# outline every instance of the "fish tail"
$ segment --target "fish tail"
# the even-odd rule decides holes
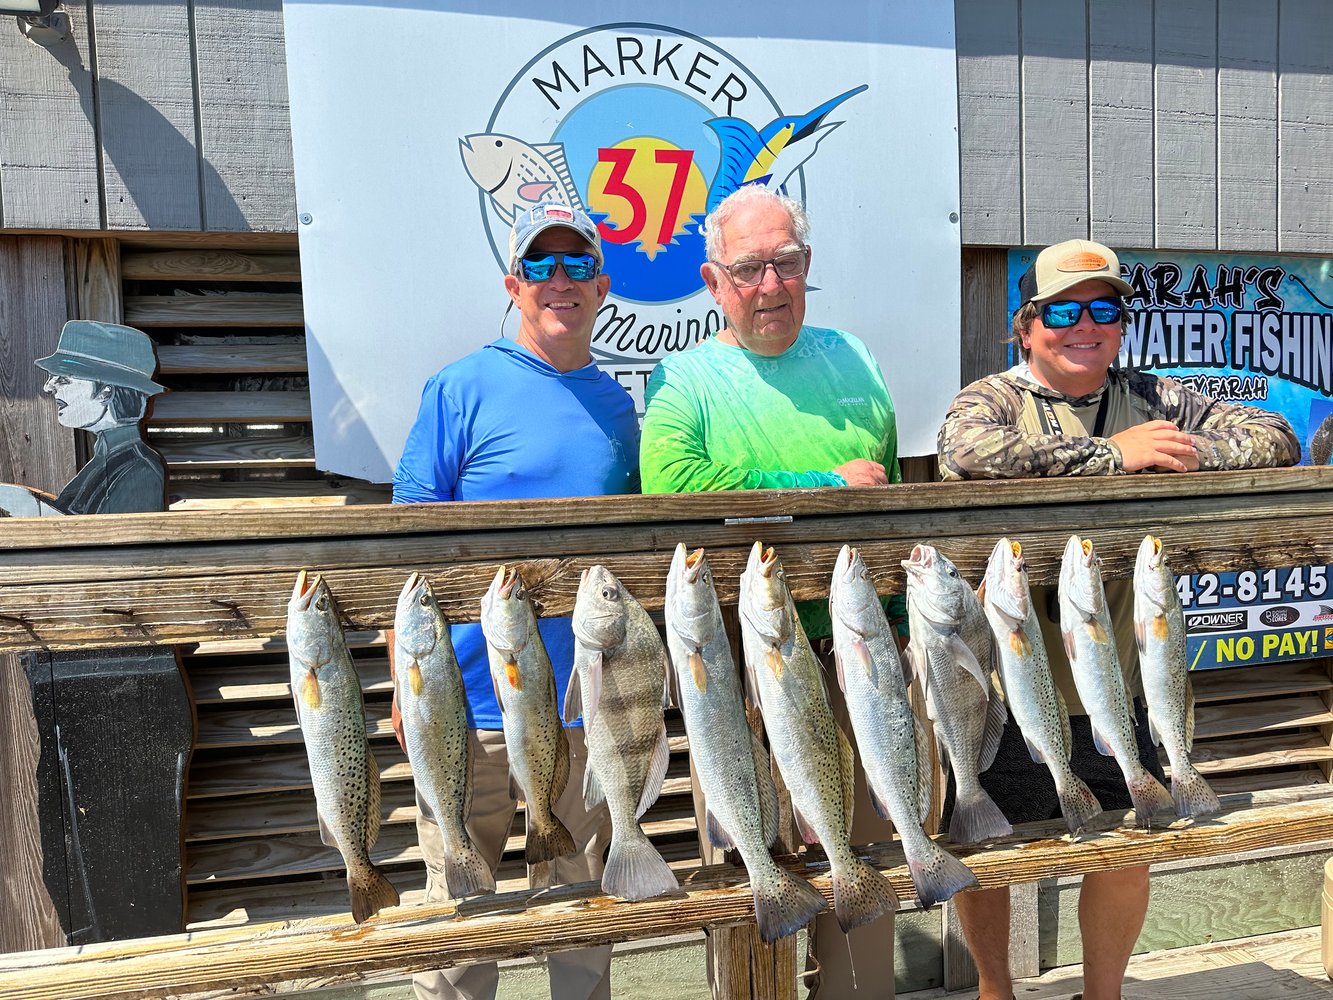
[[[951,898],[956,893],[979,884],[977,879],[968,867],[933,841],[926,839],[924,849],[914,848],[907,858],[907,865],[922,908],[927,908]]]
[[[949,839],[957,844],[974,844],[986,839],[1006,836],[1012,833],[1012,827],[992,798],[981,786],[977,785],[972,793],[964,797],[961,793],[957,795],[949,827]]]
[[[869,923],[881,916],[896,911],[899,901],[891,884],[881,873],[858,857],[853,857],[851,865],[841,866],[833,873],[832,880],[835,913],[842,931],[846,932]]]
[[[1171,796],[1158,780],[1145,769],[1127,782],[1135,814],[1135,825],[1142,828],[1150,828],[1155,814],[1174,811],[1174,805]]]
[[[347,876],[353,919],[359,924],[378,913],[382,908],[399,905],[399,892],[374,864],[368,864],[365,870],[355,875],[350,869]]]
[[[751,878],[759,933],[765,942],[771,943],[782,937],[793,934],[804,927],[828,906],[826,899],[806,881],[773,864],[771,875]]]
[[[1076,775],[1070,772],[1060,785],[1057,793],[1062,814],[1071,833],[1078,833],[1093,819],[1104,810],[1095,795],[1084,781]]]
[[[1210,815],[1220,812],[1222,805],[1206,780],[1188,760],[1172,765],[1171,794],[1177,815],[1181,817],[1198,817]]]
[[[496,888],[493,874],[482,855],[470,841],[446,850],[443,865],[444,878],[450,897],[457,899],[475,895],[494,893]]]
[[[657,849],[636,824],[628,836],[614,836],[605,863],[602,879],[602,889],[607,894],[630,900],[640,900],[678,891],[679,887],[676,877]]]
[[[548,823],[530,823],[526,837],[525,858],[527,865],[532,865],[577,853],[577,847],[571,833],[557,815],[551,814]]]

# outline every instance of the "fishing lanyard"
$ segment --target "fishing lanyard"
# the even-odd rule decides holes
[[[1037,412],[1045,433],[1053,435],[1065,435],[1052,402],[1048,397],[1040,396],[1038,400]],[[1094,422],[1092,437],[1103,437],[1108,412],[1109,386],[1103,388]]]

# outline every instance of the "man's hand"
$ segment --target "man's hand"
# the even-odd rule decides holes
[[[1137,425],[1110,437],[1120,449],[1124,472],[1134,472],[1146,469],[1173,472],[1190,472],[1199,470],[1198,455],[1191,437],[1168,420],[1154,420]]]
[[[843,477],[849,486],[863,486],[886,485],[888,480],[884,465],[864,459],[855,459],[831,471]]]

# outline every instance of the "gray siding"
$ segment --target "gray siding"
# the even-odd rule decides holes
[[[8,18],[0,18],[0,229],[208,231],[231,232],[295,230],[295,204],[280,0],[66,0],[73,30],[70,39],[49,49],[27,42]]]
[[[1239,251],[1331,252],[1333,244],[1333,8],[1319,0],[956,0],[964,242],[976,246],[1032,245],[1078,236],[1096,238],[1117,247]]]

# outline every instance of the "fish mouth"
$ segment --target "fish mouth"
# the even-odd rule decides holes
[[[1163,545],[1161,539],[1148,533],[1140,545],[1140,554],[1146,561],[1149,569],[1155,570],[1161,565],[1163,553]]]
[[[841,548],[835,564],[834,573],[834,578],[844,583],[851,583],[855,567],[860,558],[858,549],[845,544]]]
[[[705,552],[704,548],[699,547],[686,554],[682,561],[682,575],[686,582],[693,584],[698,582],[701,576],[704,563]],[[684,551],[683,544],[680,551]]]
[[[495,585],[500,598],[507,600],[511,598],[520,577],[517,568],[502,564],[495,579]]]
[[[303,568],[298,574],[291,599],[292,606],[301,611],[308,611],[315,595],[322,584],[322,578],[318,573],[312,574]]]
[[[913,546],[908,560],[900,560],[900,565],[910,574],[918,579],[922,578],[924,571],[930,568],[934,561],[934,550],[930,547],[918,543]]]
[[[424,577],[416,571],[412,571],[409,575],[400,593],[400,601],[409,598],[424,581]]]
[[[777,565],[777,559],[775,549],[771,546],[766,549],[762,548],[762,543],[757,542],[756,545],[761,549],[757,563],[757,567],[762,575],[766,578],[771,578],[774,571]]]

